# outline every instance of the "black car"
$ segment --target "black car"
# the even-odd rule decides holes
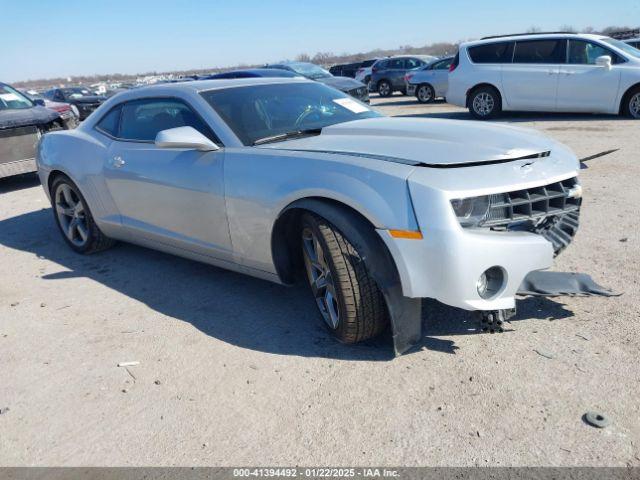
[[[222,79],[245,78],[272,77],[282,77],[287,78],[300,77],[302,76],[292,71],[267,68],[257,68],[255,69],[246,69],[229,71],[211,75],[199,76],[198,80]]]
[[[35,154],[36,145],[41,135],[49,131],[63,128],[62,121],[58,112],[44,107],[42,100],[34,102],[17,90],[6,84],[0,82],[0,178],[36,171]]]
[[[329,70],[330,73],[335,76],[342,76],[346,77],[355,78],[356,73],[361,66],[363,62],[354,62],[356,63],[341,64],[333,65]]]
[[[264,68],[272,69],[276,69],[289,71],[340,90],[365,103],[369,103],[369,95],[368,88],[362,83],[347,77],[334,76],[326,70],[314,64],[306,62],[287,62],[278,64],[268,65]]]
[[[65,102],[74,105],[78,110],[80,120],[84,120],[106,100],[106,97],[96,95],[86,88],[82,87],[69,87],[65,88],[56,88],[49,90],[42,95],[49,100],[60,102]]]

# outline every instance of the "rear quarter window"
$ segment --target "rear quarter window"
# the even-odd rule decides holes
[[[117,137],[118,133],[121,110],[121,104],[111,110],[97,123],[96,128],[101,131],[113,137]]]
[[[497,43],[484,44],[475,46],[468,48],[469,56],[472,62],[477,63],[511,63],[513,52],[514,42],[495,42]]]

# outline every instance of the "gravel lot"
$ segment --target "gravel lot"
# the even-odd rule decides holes
[[[388,337],[353,348],[337,344],[326,334],[306,287],[288,288],[126,244],[95,256],[80,257],[67,248],[55,227],[45,195],[34,176],[0,180],[0,465],[412,465],[551,465],[640,465],[640,289],[640,242],[638,212],[640,204],[639,122],[604,116],[516,114],[500,121],[536,128],[569,145],[582,157],[618,147],[619,152],[594,160],[581,172],[585,195],[581,229],[571,247],[557,260],[556,269],[590,273],[596,281],[625,294],[614,298],[522,299],[511,332],[497,335],[475,334],[472,315],[429,301],[425,302],[425,337],[420,351],[393,359]],[[468,119],[466,111],[440,103],[422,106],[409,97],[396,96],[383,100],[373,97],[372,104],[390,115]],[[609,428],[595,429],[580,418],[589,410],[603,412],[612,420]],[[122,361],[140,361],[136,367],[116,367]]]

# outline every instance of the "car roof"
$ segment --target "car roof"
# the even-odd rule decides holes
[[[514,41],[537,40],[547,38],[578,38],[596,40],[600,40],[609,37],[602,35],[594,34],[572,33],[563,32],[553,33],[548,33],[515,34],[512,35],[498,36],[487,37],[479,40],[461,43],[461,47],[467,47],[477,45],[510,41]]]
[[[134,89],[136,93],[165,90],[178,91],[186,91],[197,92],[220,89],[247,86],[288,83],[317,83],[302,77],[252,77],[250,78],[216,79],[206,80],[195,80],[186,82],[174,83],[165,83],[141,87]]]

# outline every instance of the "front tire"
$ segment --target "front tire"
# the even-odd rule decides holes
[[[112,246],[116,242],[105,236],[97,226],[86,202],[76,185],[68,178],[64,176],[59,176],[53,180],[51,188],[51,198],[54,218],[66,243],[77,253],[88,254],[104,250]]]
[[[637,87],[630,92],[625,98],[623,105],[623,114],[628,117],[635,119],[640,119],[640,87]]]
[[[482,86],[472,91],[469,96],[468,105],[469,111],[474,118],[481,120],[485,120],[494,118],[500,114],[502,109],[501,104],[501,96],[495,88],[488,86]]]
[[[392,95],[393,94],[393,90],[391,85],[389,81],[385,80],[383,80],[378,83],[378,94],[382,97],[388,97]]]
[[[415,96],[420,103],[430,103],[434,101],[435,97],[435,92],[432,86],[428,84],[420,84],[417,89]]]
[[[323,218],[307,212],[302,218],[301,239],[304,264],[310,286],[320,313],[329,331],[342,343],[356,343],[374,337],[383,331],[388,323],[388,315],[383,295],[375,282],[368,272],[365,264],[355,246],[334,226]]]

